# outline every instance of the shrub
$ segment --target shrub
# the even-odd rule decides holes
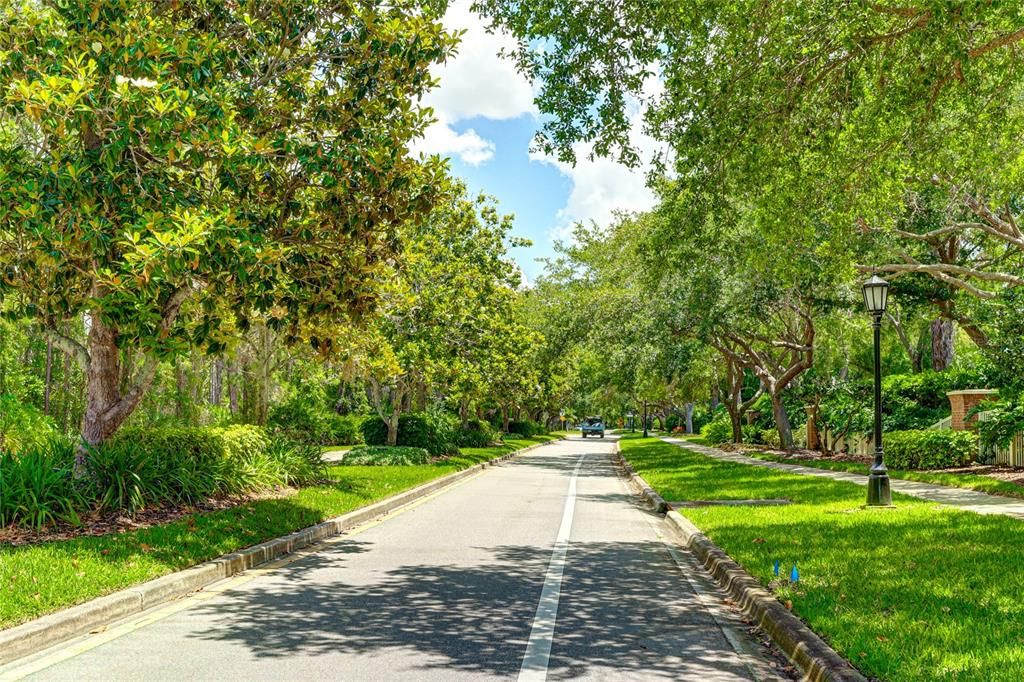
[[[416,447],[363,445],[355,448],[345,454],[342,460],[342,465],[420,465],[429,463],[430,455],[426,449]]]
[[[743,424],[741,428],[742,438],[743,442],[749,444],[765,444],[762,439],[762,434],[769,429],[763,429],[756,424]]]
[[[320,444],[329,445],[356,445],[363,442],[361,428],[364,418],[358,415],[339,415],[331,413],[328,418],[328,424],[330,435],[330,442]]]
[[[74,459],[74,447],[69,442],[56,439],[24,451],[18,455],[8,452],[0,452],[0,526],[15,524],[38,530],[57,521],[64,521],[77,525],[81,522],[76,510],[83,505],[83,500],[72,479],[71,469]]]
[[[727,415],[720,415],[703,426],[700,432],[701,436],[707,441],[712,444],[718,444],[732,441],[732,425]]]
[[[963,466],[974,460],[978,453],[978,436],[972,432],[966,431],[934,430],[910,430],[887,433],[884,440],[886,463],[894,469],[934,469]]]
[[[477,448],[486,447],[492,442],[498,440],[499,436],[489,423],[478,419],[469,419],[465,425],[460,427],[456,434],[456,444],[460,447],[473,447]]]
[[[515,420],[509,422],[508,432],[512,433],[521,434],[527,438],[546,433],[545,429],[539,424],[530,420]]]
[[[508,432],[503,434],[503,440],[524,440],[528,437],[520,433],[512,432]]]
[[[282,440],[274,440],[266,450],[266,457],[276,464],[281,482],[288,485],[300,486],[313,484],[326,479],[326,466],[323,460],[320,448],[314,445],[290,442]]]
[[[777,429],[772,428],[770,429],[760,429],[758,441],[760,443],[776,449],[781,448],[781,441]]]
[[[423,413],[411,413],[401,415],[398,426],[397,445],[426,449],[431,455],[438,456],[457,453],[457,446],[455,442],[457,422],[453,416]],[[370,417],[364,421],[361,428],[364,441],[367,445],[386,445],[387,427],[384,421],[378,417]]]
[[[51,442],[59,435],[54,422],[35,407],[10,394],[1,394],[0,399],[0,449],[10,452],[17,452],[30,450],[46,450],[51,446]]]
[[[376,416],[372,416],[363,420],[360,426],[360,430],[363,441],[366,445],[380,446],[386,444],[387,436],[387,424],[380,418]]]
[[[326,410],[305,399],[297,397],[272,409],[268,418],[268,427],[276,434],[295,442],[322,445],[354,445],[363,441],[360,429],[363,418],[357,415],[340,415]]]

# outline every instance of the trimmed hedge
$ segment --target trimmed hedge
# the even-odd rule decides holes
[[[546,434],[547,432],[542,425],[530,420],[515,420],[509,422],[508,432],[522,435],[528,438],[534,436]]]
[[[364,418],[357,415],[341,415],[318,408],[307,401],[296,399],[273,408],[268,418],[268,426],[273,432],[293,441],[319,445],[355,445],[363,442],[360,427]]]
[[[431,455],[438,456],[449,454],[457,454],[456,435],[457,422],[453,416],[422,413],[410,413],[400,415],[396,446],[423,448]],[[387,437],[387,424],[378,417],[369,417],[363,421],[361,428],[364,441],[367,445],[386,445]]]
[[[488,422],[477,419],[470,419],[464,426],[460,426],[456,434],[456,442],[459,447],[469,447],[478,448],[487,447],[493,442],[499,440],[499,435]]]
[[[429,463],[430,456],[426,449],[416,447],[363,445],[365,446],[358,446],[345,454],[342,460],[342,465],[420,465]]]
[[[883,440],[886,464],[895,469],[936,469],[965,466],[974,460],[978,454],[978,437],[975,433],[967,431],[937,430],[918,430],[897,431],[886,434]]]

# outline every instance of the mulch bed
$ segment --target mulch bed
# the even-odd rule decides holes
[[[139,511],[132,515],[96,512],[82,516],[82,526],[76,526],[62,522],[39,531],[16,526],[0,527],[0,547],[12,547],[73,539],[88,536],[100,536],[128,532],[168,523],[195,514],[222,510],[257,500],[285,497],[295,492],[293,488],[282,488],[262,493],[227,497],[208,500],[198,505],[164,508],[152,508]]]

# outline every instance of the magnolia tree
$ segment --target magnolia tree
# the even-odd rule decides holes
[[[87,386],[81,436],[87,446],[105,441],[126,420],[151,384],[160,360],[195,346],[217,353],[227,342],[218,331],[225,316],[245,329],[250,313],[259,314],[287,338],[297,339],[300,324],[370,311],[377,297],[375,274],[394,253],[396,227],[430,207],[438,161],[419,164],[406,151],[430,115],[414,103],[433,83],[427,69],[448,56],[454,44],[424,2],[396,0],[353,3],[313,0],[271,0],[259,3],[155,3],[114,0],[81,3],[5,2],[0,9],[0,253],[0,294],[15,313],[35,319],[59,347],[83,365]],[[62,332],[69,320],[85,326],[84,343]],[[126,383],[124,359],[133,354],[145,359]]]

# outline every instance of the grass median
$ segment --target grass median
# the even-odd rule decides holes
[[[1024,607],[1019,587],[1024,581],[1024,522],[1012,518],[978,515],[895,494],[895,509],[864,509],[864,488],[851,484],[716,460],[658,440],[626,437],[621,443],[623,455],[666,500],[787,498],[794,504],[778,507],[709,507],[684,510],[689,519],[765,585],[771,585],[782,602],[790,602],[795,613],[868,676],[891,680],[1024,680]],[[784,578],[795,563],[801,576],[795,585],[779,583],[773,574],[773,561],[780,560]]]
[[[307,487],[280,498],[260,500],[217,511],[194,514],[169,523],[121,533],[14,547],[0,547],[0,630],[51,612],[280,536],[362,507],[442,476],[529,446],[558,438],[553,435],[508,441],[500,447],[464,449],[461,455],[423,466],[338,466],[329,468],[330,483]]]

